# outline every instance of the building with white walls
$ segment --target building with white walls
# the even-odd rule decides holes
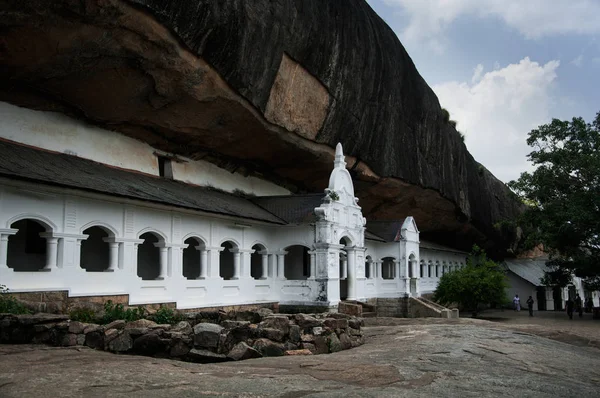
[[[420,241],[418,228],[412,216],[397,222],[366,222],[355,197],[352,179],[346,168],[342,147],[338,144],[329,183],[322,194],[292,195],[284,188],[270,182],[229,172],[207,162],[186,159],[157,151],[147,144],[114,132],[90,126],[61,114],[35,111],[0,102],[0,238],[0,282],[14,292],[67,291],[70,297],[128,295],[129,304],[176,303],[177,308],[196,308],[276,302],[289,305],[334,306],[342,299],[365,301],[370,298],[415,296],[433,292],[441,275],[465,264],[467,254]]]

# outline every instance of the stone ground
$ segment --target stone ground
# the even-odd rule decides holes
[[[364,330],[367,336],[367,343],[361,347],[329,355],[267,358],[220,364],[203,365],[153,358],[119,355],[82,348],[58,348],[28,345],[16,346],[0,345],[0,397],[48,396],[85,397],[123,396],[132,397],[195,396],[260,397],[267,396],[294,397],[403,397],[458,396],[465,397],[496,396],[541,397],[596,397],[600,395],[600,333],[600,321],[592,321],[591,317],[569,321],[564,313],[545,313],[530,319],[525,312],[506,311],[483,314],[494,321],[466,319],[409,319],[373,318]]]

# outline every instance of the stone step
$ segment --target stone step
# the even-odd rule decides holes
[[[363,318],[375,318],[377,316],[376,312],[363,312],[362,315]]]

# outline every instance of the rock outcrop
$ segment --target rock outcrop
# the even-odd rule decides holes
[[[475,241],[492,243],[499,237],[493,225],[518,213],[519,206],[506,187],[473,159],[455,129],[445,122],[436,96],[423,80],[397,37],[363,0],[321,2],[309,0],[186,0],[73,0],[58,2],[0,0],[0,99],[31,108],[60,111],[146,141],[157,148],[196,159],[205,159],[228,169],[273,180],[296,191],[321,191],[326,185],[337,141],[343,142],[364,214],[371,219],[398,219],[413,214],[425,238],[463,248]]]
[[[146,319],[129,322],[120,320],[104,325],[90,324],[69,320],[68,316],[44,314],[22,315],[0,314],[0,344],[13,344],[42,343],[57,346],[87,346],[91,348],[113,352],[170,358],[203,363],[241,360],[271,356],[325,354],[360,346],[365,342],[361,329],[363,319],[336,313],[314,315],[296,314],[292,315],[274,314],[269,311],[262,314],[245,312],[200,312],[187,314],[187,321],[182,321],[174,325],[162,325]],[[244,320],[249,313],[257,323],[252,323]]]

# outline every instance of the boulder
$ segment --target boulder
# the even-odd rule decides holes
[[[301,341],[301,334],[300,327],[297,325],[290,325],[289,336],[289,341],[293,343],[297,343]]]
[[[84,334],[78,334],[77,337],[77,345],[85,345],[86,335]]]
[[[260,328],[260,337],[263,337],[273,341],[279,342],[283,342],[285,340],[285,336],[287,336],[281,330],[269,328]]]
[[[365,321],[361,318],[357,318],[353,317],[348,320],[348,326],[354,329],[360,329],[360,328],[364,322]]]
[[[325,336],[315,336],[314,343],[315,348],[313,352],[316,354],[325,354],[329,353],[329,349],[327,337]]]
[[[147,319],[141,319],[135,321],[127,322],[125,326],[123,327],[126,329],[138,329],[143,328],[147,329],[156,327],[157,323]]]
[[[276,329],[281,331],[285,335],[289,334],[289,329],[290,321],[288,317],[283,315],[272,315],[263,319],[263,321],[259,323],[259,328],[268,329]]]
[[[73,346],[77,345],[77,335],[72,333],[68,333],[64,335],[63,335],[59,343],[60,346],[68,347],[69,346]]]
[[[164,354],[170,350],[170,339],[163,339],[156,333],[150,332],[139,337],[134,340],[133,345],[133,351],[138,354],[142,355],[153,356],[161,354]]]
[[[115,320],[115,321],[108,323],[110,324],[105,325],[105,330],[116,329],[124,329],[126,325],[126,321],[122,320]]]
[[[305,329],[312,328],[316,326],[320,326],[321,325],[321,321],[312,316],[304,314],[294,314],[294,319],[296,323],[300,328]]]
[[[85,328],[89,325],[88,324],[77,321],[72,321],[69,323],[69,327],[68,329],[69,333],[79,334],[84,332]]]
[[[175,342],[174,343],[170,348],[169,355],[172,357],[182,357],[186,355],[190,352],[191,346],[191,340],[187,343],[183,340],[179,340]]]
[[[339,340],[341,344],[342,349],[345,350],[352,348],[352,342],[349,336],[345,333],[340,333],[339,338]]]
[[[126,332],[121,332],[119,335],[108,342],[108,350],[115,352],[125,352],[131,350],[133,344],[133,340],[130,335]]]
[[[283,344],[274,342],[268,339],[260,338],[255,341],[253,347],[258,352],[263,356],[267,357],[272,356],[283,356],[285,352],[285,348]]]
[[[180,332],[185,334],[189,334],[193,333],[193,330],[189,322],[185,321],[181,321],[171,327],[171,331],[176,332]]]
[[[273,315],[273,311],[271,309],[267,308],[260,308],[256,311],[260,318],[259,322],[263,320],[265,318],[269,316]]]
[[[240,321],[230,320],[226,320],[220,323],[220,325],[226,329],[231,329],[242,326],[246,326],[252,324],[248,321]]]
[[[345,329],[348,327],[348,323],[347,319],[341,319],[327,318],[323,321],[323,325],[331,329]]]
[[[96,349],[103,350],[105,346],[105,332],[101,329],[96,329],[85,334],[85,345],[91,348]]]
[[[229,358],[237,361],[242,360],[254,358],[258,358],[262,357],[262,354],[244,342],[240,342],[233,347],[229,352],[227,356]]]
[[[89,324],[84,328],[83,333],[86,334],[99,330],[103,330],[102,331],[105,329],[101,326],[96,324]]]
[[[220,336],[221,332],[224,328],[219,325],[208,323],[199,323],[194,328],[194,344],[196,347],[217,349],[220,340]]]
[[[200,363],[208,363],[223,362],[228,360],[227,356],[222,354],[218,354],[204,349],[191,349],[185,357],[188,361]]]
[[[343,350],[342,344],[341,343],[339,339],[335,333],[331,333],[327,338],[327,344],[330,353],[338,352],[342,350]]]

